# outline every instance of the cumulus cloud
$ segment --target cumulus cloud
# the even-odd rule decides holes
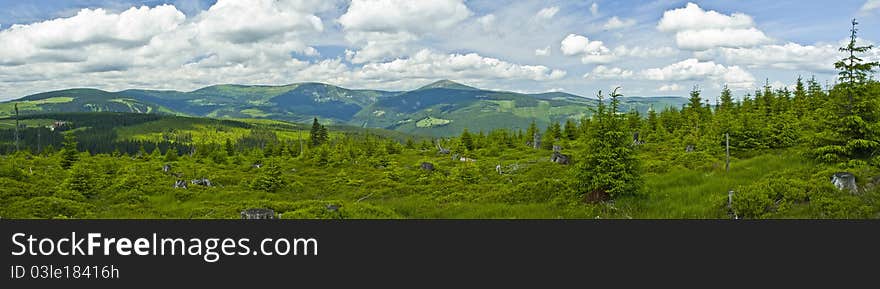
[[[461,79],[512,79],[541,81],[561,79],[566,75],[565,71],[538,65],[519,65],[494,58],[484,57],[475,53],[463,54],[443,54],[424,49],[409,58],[404,58],[382,63],[370,63],[363,66],[361,70],[356,72],[357,77],[366,80],[389,79],[434,79],[438,78]]]
[[[362,47],[351,60],[356,63],[362,63],[391,58],[409,50],[408,44],[427,34],[437,31],[450,28],[468,18],[473,14],[462,0],[427,0],[421,1],[391,0],[353,0],[347,10],[338,20],[346,34],[346,38],[349,42]],[[482,19],[482,23],[492,24],[493,17]]]
[[[621,19],[616,16],[614,16],[608,20],[603,26],[603,29],[608,30],[613,30],[631,27],[635,25],[636,21],[633,19]]]
[[[587,37],[575,34],[570,34],[562,40],[560,49],[563,54],[567,56],[581,56],[581,61],[586,64],[597,63],[608,63],[614,60],[614,56],[611,52],[611,50],[606,47],[602,41],[590,41]]]
[[[667,84],[663,85],[657,89],[657,91],[662,92],[671,92],[682,91],[683,89],[683,87],[681,85],[673,83],[674,84]]]
[[[0,42],[5,46],[0,52],[0,65],[22,65],[26,63],[45,62],[86,62],[90,55],[88,47],[99,46],[109,46],[118,49],[129,49],[145,45],[157,35],[174,30],[186,20],[184,14],[168,4],[153,8],[143,7],[130,9],[118,14],[109,13],[103,9],[82,9],[74,17],[56,19],[27,25],[14,25],[7,29],[0,31]]]
[[[645,79],[661,81],[695,81],[710,80],[723,83],[732,88],[749,88],[754,86],[755,78],[747,71],[737,66],[725,66],[711,61],[705,62],[701,62],[694,58],[692,58],[660,68],[652,68],[641,71],[641,76]]]
[[[628,47],[624,45],[615,47],[613,50],[606,47],[602,41],[594,41],[584,36],[574,34],[570,34],[561,41],[560,51],[567,56],[580,56],[583,64],[607,64],[615,61],[623,57],[638,58],[655,58],[670,57],[678,54],[678,50],[670,47]]]
[[[676,33],[676,42],[679,48],[691,50],[706,50],[711,48],[720,47],[736,48],[741,47],[752,47],[773,41],[761,31],[757,29],[751,16],[741,13],[735,13],[727,15],[714,11],[706,11],[694,3],[688,3],[685,7],[666,11],[657,25],[657,29],[662,32]]]
[[[658,58],[671,57],[677,55],[679,51],[671,47],[644,47],[638,46],[632,47],[628,47],[623,45],[613,48],[613,54],[618,57],[648,58]]]
[[[621,68],[615,67],[610,68],[603,65],[599,65],[592,70],[592,72],[585,74],[582,78],[589,79],[628,79],[634,77],[634,72],[630,70],[626,70]]]
[[[296,9],[295,2],[288,2],[268,0],[242,1],[236,1],[220,0],[205,12],[199,15],[201,18],[198,22],[198,28],[200,32],[214,39],[236,43],[253,43],[288,33],[306,30],[323,31],[323,24],[320,18],[308,12],[303,12]]]
[[[783,45],[768,45],[751,48],[722,48],[717,51],[719,57],[729,63],[758,68],[771,68],[791,70],[804,70],[829,73],[834,71],[834,62],[838,60],[841,56],[836,45],[827,44],[805,45],[794,43],[787,43]]]
[[[860,11],[864,13],[880,9],[880,0],[868,0],[861,6]]]
[[[551,47],[549,46],[544,47],[546,48],[536,49],[535,51],[535,55],[538,56],[549,56],[551,53]]]
[[[553,6],[551,7],[543,8],[537,13],[535,17],[539,20],[548,20],[553,18],[559,11],[559,7],[557,6]]]

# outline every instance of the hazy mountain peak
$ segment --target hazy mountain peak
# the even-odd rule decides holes
[[[437,88],[453,89],[464,90],[479,90],[479,89],[469,86],[452,81],[447,79],[436,81],[432,83],[419,88],[419,90]]]

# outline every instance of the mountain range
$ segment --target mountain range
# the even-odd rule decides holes
[[[301,83],[279,86],[241,85],[215,85],[188,92],[132,89],[115,92],[82,88],[70,89],[34,94],[15,100],[0,103],[0,118],[13,114],[13,105],[18,104],[21,114],[106,111],[117,112],[152,113],[219,118],[252,118],[271,119],[295,122],[307,122],[316,117],[327,123],[394,130],[411,134],[434,136],[456,135],[466,128],[472,131],[486,131],[497,128],[526,129],[533,120],[542,128],[556,121],[563,122],[569,118],[577,120],[590,114],[590,108],[597,104],[599,100],[562,92],[531,94],[480,89],[448,80],[441,80],[411,91],[396,91],[349,89],[322,83]],[[671,96],[658,97],[623,97],[621,111],[634,109],[644,114],[651,106],[658,110],[668,106],[679,107],[687,102],[686,98]]]

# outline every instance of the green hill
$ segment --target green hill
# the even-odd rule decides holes
[[[0,117],[12,115],[13,105],[18,103],[22,115],[62,112],[121,112],[166,114],[220,118],[248,118],[280,120],[294,122],[307,122],[316,117],[333,124],[394,130],[409,134],[432,136],[454,136],[465,128],[475,131],[503,128],[526,128],[533,120],[542,128],[556,121],[563,122],[567,119],[579,119],[589,115],[597,100],[560,92],[528,94],[480,89],[448,80],[441,80],[410,91],[356,90],[320,83],[301,83],[279,86],[247,85],[215,85],[188,92],[174,91],[139,90],[135,89],[111,92],[94,89],[70,89],[30,95],[17,100],[0,103]],[[679,97],[632,97],[623,99],[622,110],[634,109],[643,113],[652,107],[659,110],[667,106],[679,107],[687,101]],[[444,120],[439,122],[425,122],[426,119]]]

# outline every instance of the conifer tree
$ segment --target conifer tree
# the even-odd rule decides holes
[[[732,110],[734,106],[734,102],[731,91],[727,85],[724,85],[721,92],[720,101],[721,101],[720,105],[718,109],[720,111],[730,111]]]
[[[524,137],[525,137],[527,141],[532,141],[532,140],[537,132],[538,134],[538,130],[537,125],[534,119],[533,119],[528,128]]]
[[[578,129],[576,125],[572,119],[567,119],[564,126],[564,133],[563,133],[566,138],[570,140],[574,140],[577,138],[578,134]]]
[[[879,64],[875,62],[867,62],[859,56],[869,52],[874,46],[859,46],[857,42],[858,22],[853,19],[849,44],[839,49],[847,55],[835,64],[835,68],[839,70],[839,82],[829,94],[827,109],[824,114],[826,121],[821,131],[814,136],[815,153],[819,159],[828,162],[838,162],[849,163],[854,160],[863,160],[876,155],[880,149],[880,116],[878,112],[877,101],[873,99],[869,92],[869,76]]]
[[[625,131],[625,123],[621,116],[616,113],[619,108],[620,96],[616,89],[610,94],[611,102],[607,108],[603,101],[604,96],[600,90],[598,96],[600,101],[595,111],[593,125],[584,154],[584,160],[577,163],[573,170],[574,178],[573,184],[578,194],[585,195],[588,200],[600,201],[625,195],[638,193],[641,185],[641,179],[638,172],[638,161],[633,152],[628,135]]]
[[[472,135],[468,132],[467,128],[465,128],[462,133],[460,137],[461,144],[462,144],[465,150],[470,151],[474,149],[474,143]]]
[[[178,157],[178,152],[176,148],[172,146],[167,149],[165,154],[164,157],[164,161],[167,162],[172,162],[177,161]]]
[[[328,133],[326,127],[325,127],[319,123],[317,118],[315,117],[311,128],[309,136],[310,140],[310,146],[315,147],[320,145],[326,142],[328,138]]]
[[[551,135],[553,139],[561,139],[562,137],[562,129],[559,122],[557,121],[558,122],[553,122],[548,128],[548,132],[547,134]]]
[[[70,169],[78,160],[79,156],[78,154],[76,137],[71,133],[69,133],[64,136],[63,148],[62,151],[61,167],[64,169]]]

